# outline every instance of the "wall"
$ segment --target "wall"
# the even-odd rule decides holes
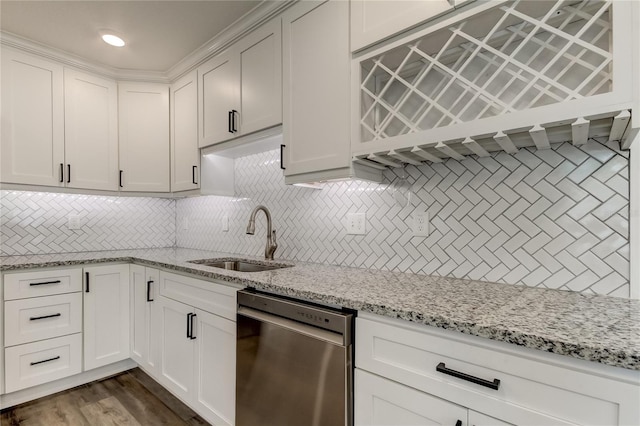
[[[170,247],[175,244],[175,201],[165,199],[126,197],[113,197],[86,195],[27,192],[1,190],[0,195],[0,255],[16,255],[125,249]],[[70,214],[79,215],[82,226],[77,230],[68,229],[68,218]]]
[[[279,166],[279,151],[272,151],[236,160],[236,197],[197,197],[177,201],[177,223],[176,240],[178,246],[260,256],[264,253],[265,235],[264,216],[259,212],[255,236],[246,235],[245,230],[251,210],[260,203],[271,209],[278,238],[277,258],[492,281],[629,297],[629,153],[616,151],[616,146],[592,142],[577,148],[568,143],[554,145],[552,150],[521,149],[515,156],[499,153],[487,158],[472,157],[461,162],[450,160],[437,164],[406,168],[415,191],[412,206],[401,208],[394,202],[393,185],[401,171],[391,170],[385,172],[386,185],[357,182],[330,183],[321,190],[284,186]],[[413,211],[429,211],[433,231],[428,238],[413,237],[410,229]],[[347,212],[367,212],[367,235],[347,235],[343,226]],[[222,231],[226,217],[229,223],[229,232]]]

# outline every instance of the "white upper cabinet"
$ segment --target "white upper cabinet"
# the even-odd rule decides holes
[[[234,129],[237,129],[237,124],[240,107],[240,101],[239,80],[240,76],[238,58],[233,51],[227,51],[211,59],[197,69],[200,88],[198,102],[200,118],[199,123],[199,146],[202,147],[221,142],[235,136]]]
[[[280,20],[275,20],[258,29],[236,43],[223,53],[210,59],[198,68],[199,147],[203,147],[218,143],[279,124],[281,120],[281,39]]]
[[[125,191],[158,192],[170,192],[170,165],[169,120],[169,87],[164,84],[140,83],[127,83],[118,83],[119,143],[120,174],[119,179],[120,190]]]
[[[0,170],[2,182],[54,186],[62,186],[61,168],[64,162],[64,126],[63,69],[61,65],[7,48],[3,46],[1,60],[1,140],[0,144],[1,158]]]
[[[115,81],[65,68],[64,73],[64,94],[65,155],[66,163],[64,179],[67,187],[74,188],[106,190],[118,190],[118,140],[117,109],[117,85]]]
[[[575,4],[562,1],[503,1],[474,2],[472,7],[462,8],[385,45],[378,45],[354,58],[352,64],[353,133],[351,140],[354,160],[359,164],[396,167],[424,162],[440,162],[450,158],[461,160],[470,155],[487,156],[494,150],[513,154],[522,148],[550,149],[551,144],[572,140],[574,145],[584,145],[590,138],[607,138],[610,142],[619,141],[622,149],[627,149],[640,126],[637,113],[632,113],[640,101],[635,81],[640,70],[638,66],[637,38],[630,37],[640,10],[634,2],[584,1]]]
[[[240,64],[241,82],[240,93],[241,99],[240,134],[247,134],[282,123],[282,73],[281,20],[277,18],[259,28],[238,42],[236,48],[240,56]]]
[[[200,162],[198,143],[197,82],[197,71],[194,70],[172,84],[170,89],[171,133],[170,143],[171,147],[171,192],[190,190],[199,188],[200,178],[199,168]]]
[[[283,127],[285,176],[335,169],[345,168],[349,166],[350,137],[349,132],[349,68],[350,64],[349,41],[349,3],[342,1],[305,1],[295,5],[283,13]]]
[[[356,51],[408,29],[453,9],[455,4],[455,0],[354,0],[350,1],[351,9],[351,50]]]

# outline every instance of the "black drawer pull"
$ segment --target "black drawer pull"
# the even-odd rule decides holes
[[[436,370],[439,372],[477,384],[483,386],[496,390],[498,390],[500,385],[500,379],[495,379],[492,381],[486,380],[447,368],[446,369],[445,363],[442,362],[437,365]]]
[[[28,285],[32,286],[47,285],[54,284],[58,284],[62,282],[60,280],[56,280],[54,281],[49,281],[43,282],[31,283]]]
[[[60,359],[60,356],[57,356],[52,358],[40,361],[35,362],[31,362],[30,365],[32,366],[48,362]]]
[[[196,185],[199,183],[196,180],[196,176],[197,166],[193,165],[195,166],[192,166],[192,183]]]
[[[233,130],[233,123],[232,125],[233,117],[233,111],[229,111],[228,114],[228,129],[229,133],[234,133]]]
[[[67,183],[70,183],[71,169],[71,165],[69,164],[67,164]]]
[[[188,313],[187,316],[187,338],[191,339],[192,337],[191,332],[192,334],[191,328],[192,324],[191,319],[192,313]]]
[[[154,281],[153,280],[149,280],[148,282],[147,280],[147,299],[146,297],[147,302],[152,302],[155,300],[153,299],[152,299],[150,295],[151,285]]]
[[[237,131],[236,118],[238,111],[234,109],[234,110],[231,111],[232,121],[232,133],[236,133]]]
[[[85,272],[86,282],[85,280],[86,286],[85,292],[88,293],[90,292],[90,279],[89,272]]]
[[[54,314],[48,315],[36,317],[30,317],[30,321],[32,321],[44,319],[58,317],[62,316],[61,315],[61,313],[58,313]]]
[[[123,188],[123,170],[119,170],[119,187],[122,188]]]
[[[63,183],[64,181],[64,167],[63,163],[60,163],[60,183]]]
[[[194,340],[196,337],[193,332],[193,319],[196,318],[197,315],[194,313],[192,314],[191,315],[190,321],[191,323],[191,334],[190,339]]]

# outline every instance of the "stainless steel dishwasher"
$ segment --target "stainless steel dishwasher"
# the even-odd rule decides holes
[[[352,332],[354,312],[328,308],[249,290],[238,291],[236,374],[236,426],[299,426],[344,425],[349,426],[353,424],[353,397]]]

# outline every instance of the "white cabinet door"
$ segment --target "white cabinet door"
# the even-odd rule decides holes
[[[476,412],[472,410],[469,410],[469,426],[513,426],[513,424],[505,422],[483,414]]]
[[[117,85],[114,81],[68,69],[64,69],[65,153],[66,165],[64,179],[67,187],[76,188],[106,190],[118,190],[118,145],[117,122]]]
[[[195,321],[192,317],[194,311],[192,307],[159,295],[156,300],[158,307],[160,334],[160,358],[159,363],[160,371],[159,382],[176,395],[186,401],[192,400],[194,392],[195,381],[194,377],[195,345],[192,332]]]
[[[158,192],[170,192],[170,154],[169,131],[169,90],[167,85],[163,84],[137,83],[118,83],[119,126],[119,148],[120,170],[119,183],[121,191]]]
[[[88,370],[116,362],[130,357],[129,326],[129,313],[130,309],[129,298],[129,264],[125,265],[115,265],[88,267],[84,269],[84,369]]]
[[[240,76],[238,56],[234,51],[227,51],[222,54],[211,59],[198,68],[198,86],[199,136],[199,146],[203,147],[224,141],[237,136],[239,129],[238,125],[240,106]]]
[[[239,129],[241,134],[247,134],[282,123],[282,72],[281,19],[275,19],[256,30],[244,38],[234,47],[240,55],[241,89],[241,112]]]
[[[235,322],[201,310],[196,310],[196,320],[197,326],[194,332],[196,351],[195,375],[197,382],[195,398],[195,402],[198,412],[208,421],[216,425],[233,425],[235,417],[235,364],[236,326]]]
[[[130,265],[130,276],[132,313],[130,330],[131,336],[131,357],[148,373],[154,377],[157,377],[159,332],[159,328],[156,299],[158,295],[159,274],[158,270],[137,265]]]
[[[359,369],[355,369],[355,399],[354,404],[355,424],[364,426],[379,425],[394,426],[407,425],[430,425],[463,426],[467,424],[467,409],[444,400],[369,373]]]
[[[348,2],[335,0],[323,2],[311,1],[300,2],[283,13],[283,135],[285,147],[285,176],[349,167],[350,157],[349,101],[350,83],[349,19]]]
[[[64,161],[64,112],[63,89],[63,69],[61,65],[3,47],[1,55],[1,107],[0,176],[2,182],[53,186],[63,186],[61,171]]]
[[[351,0],[351,50],[356,51],[410,28],[453,9],[455,4],[455,0]]]
[[[170,91],[171,121],[171,192],[190,190],[199,188],[200,176],[199,172],[200,158],[198,144],[198,110],[197,71],[194,70],[171,85]]]

